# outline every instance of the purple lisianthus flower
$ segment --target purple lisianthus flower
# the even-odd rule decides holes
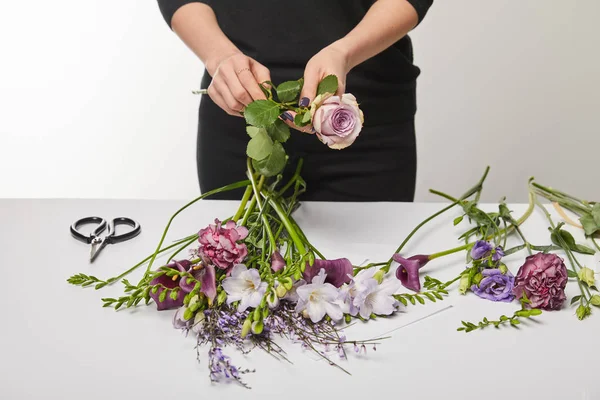
[[[159,299],[161,293],[165,290],[162,286],[155,293],[149,292],[150,297],[152,297],[157,306],[157,310],[165,310],[177,308],[183,305],[183,301],[185,294],[183,291],[179,291],[176,300],[173,300],[168,293],[164,301],[160,302]],[[150,281],[150,286],[160,284],[168,289],[168,291],[177,287],[180,285],[180,278],[178,275],[173,278],[164,274]],[[183,273],[188,270],[191,264],[190,260],[183,260],[181,261],[176,261],[169,264],[166,267],[178,270]]]
[[[325,282],[329,283],[338,288],[342,286],[345,283],[349,283],[353,274],[353,267],[351,262],[346,258],[340,258],[342,259],[326,260],[315,259],[312,268],[307,262],[304,274],[304,279],[307,283],[311,283],[313,278],[318,275],[321,269],[325,270],[326,277]]]
[[[492,256],[492,261],[497,262],[503,257],[504,257],[505,254],[502,247],[501,246],[497,246],[495,249],[494,253]]]
[[[480,240],[475,243],[471,250],[471,256],[474,260],[478,260],[484,258],[488,256],[492,250],[492,246],[489,242]]]
[[[429,255],[416,255],[408,258],[404,258],[398,254],[395,254],[392,259],[400,264],[400,265],[396,271],[396,277],[400,280],[402,285],[407,288],[416,292],[420,291],[419,269],[421,268],[429,262]]]
[[[515,297],[513,293],[514,283],[514,276],[509,272],[503,274],[499,269],[484,269],[482,272],[483,278],[478,285],[474,285],[470,288],[476,295],[482,298],[498,302],[511,302]]]

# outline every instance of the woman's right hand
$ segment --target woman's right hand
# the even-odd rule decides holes
[[[207,68],[212,77],[212,81],[208,89],[208,94],[215,103],[226,112],[233,116],[242,117],[241,113],[247,105],[254,101],[266,98],[259,85],[261,83],[271,80],[270,75],[270,71],[262,64],[240,52],[236,52],[211,65],[208,61]],[[216,67],[211,67],[216,64]]]

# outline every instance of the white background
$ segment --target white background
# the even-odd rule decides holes
[[[154,0],[109,0],[1,1],[0,25],[0,197],[163,198],[187,199],[198,194],[195,160],[195,147],[198,98],[190,93],[199,83],[203,66],[166,26]],[[419,82],[417,126],[419,157],[417,200],[436,200],[426,192],[431,187],[457,194],[477,180],[487,164],[493,168],[482,200],[495,201],[505,194],[512,201],[526,201],[526,179],[534,174],[539,181],[588,198],[600,199],[600,188],[596,175],[600,139],[598,135],[600,96],[600,34],[596,26],[600,3],[595,0],[532,0],[489,2],[474,0],[437,1],[421,26],[413,34],[417,62],[423,72]]]

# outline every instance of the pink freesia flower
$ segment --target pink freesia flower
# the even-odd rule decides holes
[[[317,96],[311,105],[311,109],[312,123],[318,138],[332,149],[342,149],[351,145],[358,136],[362,128],[364,121],[364,117],[362,112],[359,107],[355,97],[351,94],[343,94],[341,97],[328,94]]]
[[[522,298],[524,292],[531,303],[528,305],[532,308],[540,308],[546,310],[559,310],[566,298],[564,291],[567,283],[568,277],[566,266],[561,258],[554,254],[537,253],[537,254],[527,257],[525,262],[518,272],[515,278],[515,285],[513,292],[518,299]]]
[[[235,264],[239,264],[244,260],[248,253],[246,245],[239,242],[247,237],[248,233],[247,228],[240,226],[236,226],[236,222],[230,221],[223,226],[217,218],[214,225],[210,225],[199,232],[199,239],[200,245],[199,250],[199,254],[207,261],[221,269],[230,270]]]

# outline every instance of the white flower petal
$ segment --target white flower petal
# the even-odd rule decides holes
[[[318,301],[320,302],[309,302],[307,305],[306,309],[311,320],[311,321],[315,323],[320,321],[325,316],[326,312],[325,304],[326,303]]]
[[[337,321],[341,320],[343,317],[343,313],[339,305],[333,303],[325,302],[325,308],[327,313],[332,320]]]
[[[237,278],[239,277],[239,275],[246,271],[247,271],[247,267],[243,264],[236,264],[231,271],[230,277]]]

